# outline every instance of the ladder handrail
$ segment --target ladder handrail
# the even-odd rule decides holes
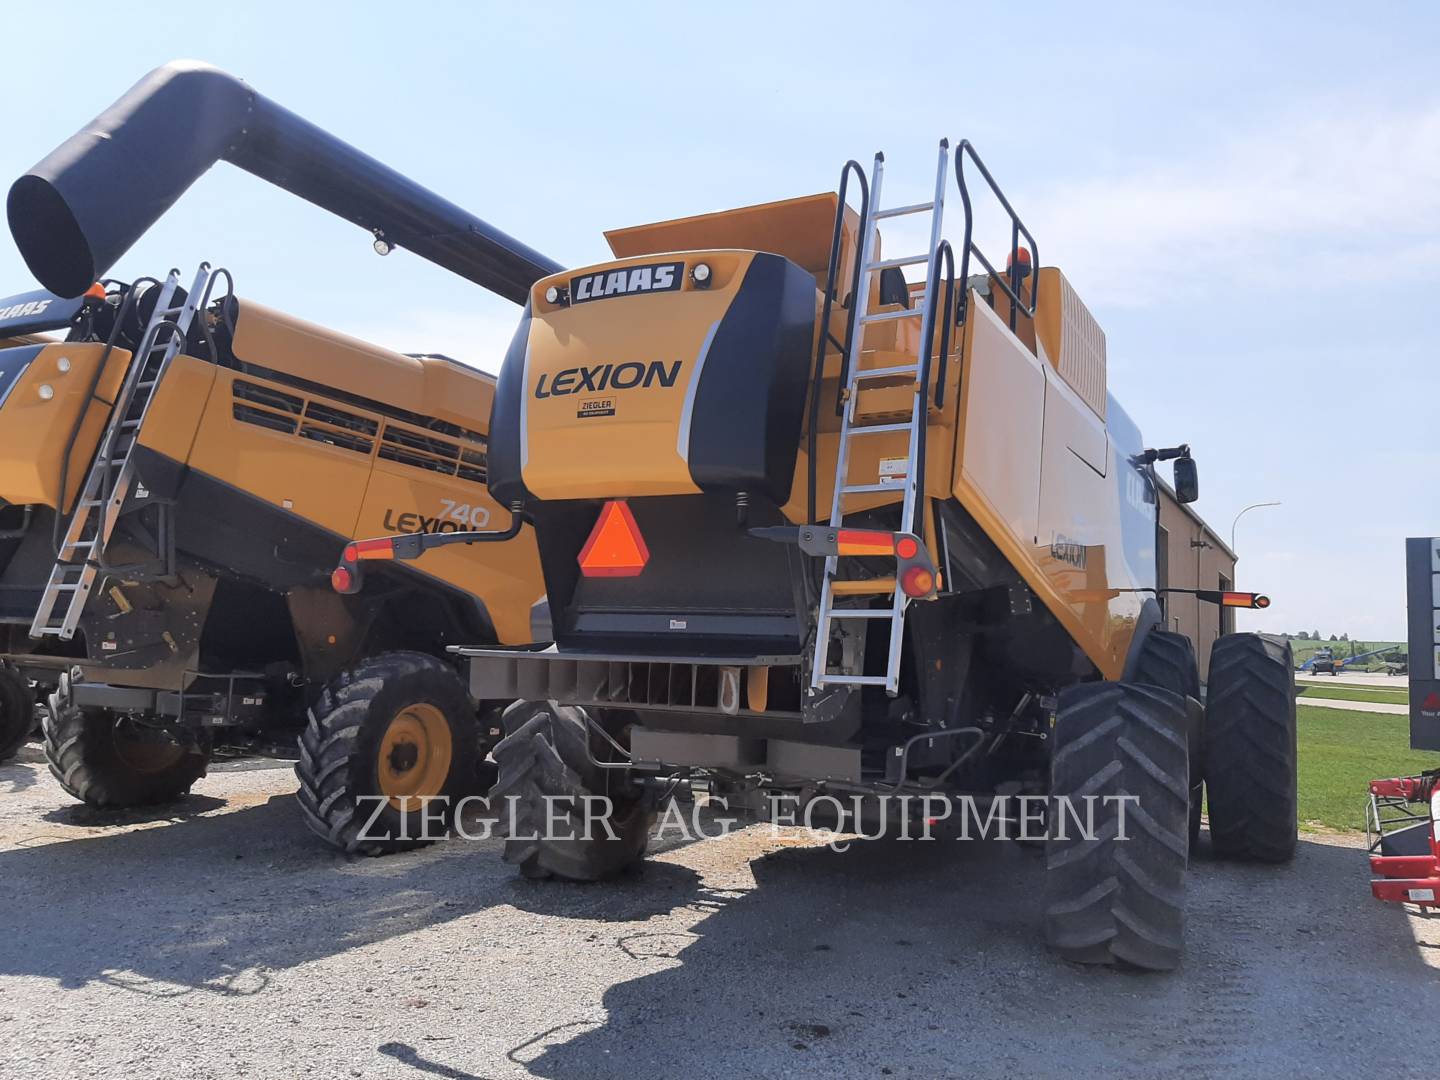
[[[976,152],[969,140],[961,140],[955,152],[955,170],[965,217],[964,238],[962,248],[960,280],[962,284],[961,323],[968,314],[969,290],[969,261],[972,253],[1007,295],[1011,302],[1009,324],[1012,333],[1016,328],[1018,312],[1023,310],[1029,318],[1034,318],[1039,287],[1039,270],[1038,247],[1033,236],[1023,223]],[[997,271],[973,241],[973,214],[969,192],[964,173],[964,159],[967,155],[972,159],[997,200],[1010,218],[1012,222],[1009,281]],[[1031,264],[1030,273],[1033,279],[1031,299],[1028,305],[1020,298],[1019,241],[1022,234],[1027,241]]]
[[[851,285],[852,302],[846,320],[846,337],[844,342],[835,341],[830,332],[830,317],[832,312],[842,239],[849,177],[852,169],[860,183],[861,197],[860,219],[863,227],[869,208],[869,186],[863,168],[852,158],[842,167],[822,311],[811,392],[808,440],[808,482],[807,521],[816,522],[816,462],[818,442],[819,404],[827,342],[833,342],[840,350],[842,367],[839,388],[843,394],[846,359],[848,355],[850,339],[854,332],[856,308],[853,298],[859,287],[861,260],[857,251]],[[837,416],[840,410],[841,400],[837,392]]]
[[[72,639],[93,586],[101,575],[131,569],[112,565],[104,558],[111,534],[118,522],[135,476],[134,454],[139,442],[139,433],[153,405],[159,385],[172,359],[185,348],[191,321],[210,294],[213,279],[210,265],[203,262],[183,302],[176,304],[180,270],[172,269],[161,287],[139,343],[128,364],[71,515],[30,630],[30,637],[58,636],[63,642]],[[159,541],[168,574],[173,563],[173,533],[162,518]],[[63,598],[63,614],[56,611]]]
[[[926,444],[928,431],[929,381],[933,352],[933,342],[937,309],[935,294],[938,290],[939,265],[943,255],[946,265],[945,313],[940,350],[940,382],[937,386],[936,399],[937,408],[943,405],[943,380],[946,375],[954,288],[954,269],[953,252],[948,241],[942,239],[934,250],[927,268],[926,299],[927,308],[921,331],[921,349],[917,388],[919,424],[916,437],[917,443],[914,480],[916,493],[912,529],[917,535],[923,535],[925,495]]]

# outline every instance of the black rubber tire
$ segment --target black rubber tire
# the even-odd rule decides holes
[[[480,746],[476,710],[456,669],[431,655],[398,651],[366,658],[330,682],[309,712],[308,722],[299,739],[299,758],[294,769],[301,784],[297,796],[307,826],[333,847],[350,854],[381,855],[425,847],[448,833],[463,798],[481,794],[477,758]],[[450,735],[451,762],[448,774],[435,795],[441,802],[426,802],[429,818],[419,805],[402,812],[388,803],[375,815],[382,792],[378,766],[381,742],[392,719],[413,705],[433,705],[443,717]]]
[[[1189,698],[1200,704],[1200,683],[1197,660],[1192,640],[1179,632],[1151,629],[1142,642],[1130,680],[1140,684],[1158,686]],[[1202,808],[1204,795],[1202,722],[1194,726],[1190,742],[1191,756],[1191,779],[1188,827],[1189,848],[1193,852],[1198,842],[1202,824]],[[1203,712],[1198,716],[1203,722]]]
[[[1048,943],[1064,958],[1078,963],[1126,965],[1147,970],[1172,970],[1180,964],[1184,935],[1184,892],[1187,861],[1188,755],[1183,698],[1166,689],[1129,683],[1098,682],[1063,690],[1052,741],[1051,796],[1076,800],[1076,811],[1084,821],[1084,797],[1094,797],[1092,838],[1087,839],[1063,813],[1046,846],[1045,930]],[[1134,800],[1105,802],[1105,796],[1134,796]]]
[[[205,775],[210,756],[210,734],[201,730],[185,736],[170,736],[143,728],[134,721],[117,717],[107,710],[83,709],[65,703],[61,693],[51,694],[43,721],[44,748],[50,771],[69,794],[91,806],[103,809],[144,807],[173,801],[188,793],[194,783]]]
[[[607,762],[618,757],[613,747],[590,731],[585,710],[545,701],[516,701],[503,715],[505,736],[493,751],[500,775],[490,797],[491,807],[510,828],[503,859],[518,866],[523,876],[540,879],[554,877],[575,881],[597,881],[611,878],[643,860],[655,814],[626,771],[599,767],[590,758]],[[585,798],[609,798],[608,830],[596,821],[598,804],[592,804],[590,826],[587,830]],[[625,737],[616,722],[602,720],[608,732],[623,746]],[[547,821],[554,820],[556,836],[545,837]]]
[[[27,681],[12,667],[0,665],[0,763],[10,760],[28,740],[35,727],[35,699]]]
[[[1211,840],[1215,852],[1223,857],[1282,864],[1294,857],[1298,843],[1296,709],[1291,645],[1285,639],[1262,634],[1238,633],[1219,637],[1212,648],[1206,704],[1205,754]]]

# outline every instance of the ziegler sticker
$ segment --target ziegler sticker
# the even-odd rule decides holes
[[[615,398],[606,398],[588,399],[580,402],[576,415],[580,419],[614,416],[616,412]]]
[[[679,290],[683,282],[684,262],[673,262],[619,268],[571,278],[569,290],[572,304],[628,295]]]

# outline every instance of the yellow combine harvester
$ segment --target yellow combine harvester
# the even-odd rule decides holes
[[[1137,427],[1106,388],[1106,337],[1060,269],[1040,266],[1035,241],[968,144],[940,144],[932,199],[906,207],[881,204],[883,158],[868,175],[849,162],[837,192],[610,232],[613,260],[538,279],[500,375],[491,426],[490,492],[535,527],[558,647],[542,653],[470,648],[472,694],[521,699],[506,712],[495,799],[513,800],[515,830],[505,855],[530,877],[605,878],[642,857],[657,798],[690,780],[735,803],[847,801],[863,823],[910,796],[926,817],[987,808],[1008,795],[1034,795],[1049,813],[1046,933],[1055,949],[1073,960],[1173,968],[1182,952],[1184,874],[1207,787],[1214,845],[1222,853],[1279,862],[1296,847],[1294,716],[1288,648],[1257,635],[1233,634],[1215,645],[1205,713],[1191,641],[1164,629],[1156,587],[1157,461],[1173,460],[1180,499],[1195,499],[1198,479],[1188,448],[1146,449]],[[987,259],[971,234],[976,180],[1006,214],[1007,252],[1001,267]],[[451,537],[382,539],[350,548],[347,575],[372,556],[411,558]],[[882,254],[879,227],[905,215],[926,225],[923,250]],[[946,196],[959,193],[963,222],[956,248],[943,238]],[[611,800],[607,829],[585,829],[585,795]],[[545,829],[555,805],[572,808],[573,831]],[[1215,603],[1263,607],[1257,595],[1205,593]],[[858,176],[858,210],[845,197],[850,176]]]
[[[203,267],[195,277],[93,285],[117,252],[100,249],[119,230],[141,231],[169,204],[135,191],[127,161],[102,155],[216,98],[207,70],[185,65],[156,73],[15,184],[8,203],[12,232],[44,290],[0,302],[0,675],[0,715],[9,752],[28,734],[35,697],[49,698],[44,739],[51,768],[69,793],[97,807],[131,806],[173,799],[203,774],[216,741],[264,748],[300,736],[300,800],[310,826],[341,848],[376,852],[416,843],[419,815],[400,816],[406,798],[478,793],[501,703],[472,700],[446,645],[476,640],[519,645],[533,641],[532,612],[544,593],[532,538],[486,547],[483,559],[452,553],[422,567],[391,567],[380,587],[360,597],[339,597],[329,582],[338,545],[380,532],[450,533],[507,526],[510,516],[486,491],[487,429],[495,378],[440,356],[397,354],[230,295],[229,274]],[[447,205],[373,163],[372,188],[323,192],[355,215],[373,211],[402,229],[447,213]],[[270,129],[251,121],[252,153],[263,138],[302,137],[313,155],[369,160],[285,113]],[[520,291],[543,270],[521,257],[470,274],[498,290]],[[306,174],[289,159],[253,170],[294,184],[320,176],[323,161]],[[382,801],[392,840],[366,842],[360,828]],[[165,152],[166,168],[196,169],[196,158]]]

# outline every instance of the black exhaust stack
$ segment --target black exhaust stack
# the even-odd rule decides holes
[[[201,62],[177,61],[153,70],[120,99],[11,185],[7,206],[10,229],[29,268],[44,287],[63,297],[77,296],[98,280],[215,161],[224,160],[357,224],[388,244],[405,248],[515,302],[523,304],[532,283],[563,268],[518,241],[255,92],[240,79]]]

